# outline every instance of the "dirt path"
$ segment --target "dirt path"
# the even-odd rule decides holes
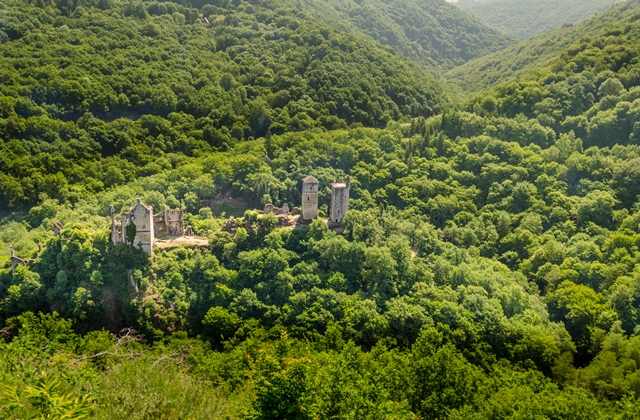
[[[194,246],[207,247],[209,244],[208,240],[201,238],[193,236],[182,236],[180,237],[171,237],[164,239],[155,240],[154,245],[161,249],[165,249],[170,248],[181,246]]]

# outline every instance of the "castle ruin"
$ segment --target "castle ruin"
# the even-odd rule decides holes
[[[111,240],[114,245],[121,243],[137,246],[150,256],[152,255],[152,250],[155,238],[166,235],[173,236],[182,236],[185,234],[184,219],[184,209],[172,210],[165,206],[164,210],[154,216],[152,206],[145,206],[138,197],[135,207],[131,207],[129,212],[123,212],[121,216],[121,221],[116,221],[115,208],[111,205]],[[135,234],[133,242],[130,243],[127,234],[127,227],[132,223],[135,227]],[[194,235],[192,229],[188,226],[190,235]]]
[[[15,255],[15,251],[12,245],[10,245],[10,249],[11,269],[13,275],[16,271],[16,267],[21,266],[27,266],[35,262],[35,261],[42,252],[42,244],[38,243],[38,250],[30,259],[26,261],[20,258]]]
[[[340,223],[347,212],[349,207],[350,179],[347,175],[345,182],[338,182],[334,181],[331,185],[332,186],[331,201],[331,212],[330,223]],[[314,176],[308,176],[302,180],[302,220],[312,220],[318,216],[318,202],[319,182]],[[268,209],[265,206],[265,215]]]
[[[184,235],[184,209],[174,210],[170,209],[166,206],[159,214],[153,216],[154,232],[155,236],[169,235],[172,236],[180,236]]]
[[[151,206],[144,205],[138,197],[135,207],[131,207],[129,212],[123,212],[121,216],[121,221],[119,224],[115,219],[115,209],[112,205],[110,209],[112,225],[111,232],[112,243],[115,245],[121,243],[137,246],[150,256],[152,255],[152,251],[154,235],[153,210]],[[131,233],[135,233],[133,240],[130,240]],[[135,230],[129,228],[130,225],[134,226]]]
[[[64,230],[64,226],[62,223],[55,221],[53,223],[54,235],[55,237],[59,237],[61,234],[62,230]]]
[[[265,205],[262,214],[265,215],[270,214],[274,214],[278,219],[278,224],[281,226],[289,226],[290,224],[289,217],[291,213],[289,208],[288,203],[283,203],[281,208],[276,207],[270,203]]]
[[[350,179],[347,175],[346,182],[336,182],[332,183],[331,206],[331,222],[340,223],[345,214],[348,210],[349,195],[350,189]]]
[[[311,220],[317,217],[318,213],[318,196],[319,182],[314,176],[308,176],[302,180],[302,220]]]
[[[275,207],[273,204],[269,203],[270,204],[266,204],[263,210],[263,214],[267,214],[272,213],[277,216],[281,215],[288,216],[290,212],[288,205],[288,203],[284,203],[282,207],[282,208]]]

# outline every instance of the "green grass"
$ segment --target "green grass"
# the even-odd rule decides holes
[[[128,420],[157,419],[210,419],[237,418],[237,414],[248,405],[249,393],[242,389],[232,393],[224,393],[220,387],[204,379],[200,379],[189,373],[178,358],[169,357],[165,359],[134,359],[114,366],[104,373],[99,380],[100,394],[99,405],[94,418],[109,420],[124,419]]]

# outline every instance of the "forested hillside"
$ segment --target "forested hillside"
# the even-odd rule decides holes
[[[363,32],[382,44],[388,46],[432,70],[446,70],[462,64],[467,61],[500,50],[516,41],[503,32],[490,27],[442,0],[406,0],[384,1],[380,0],[336,1],[302,0],[300,4],[309,9],[315,11],[315,16],[326,20],[333,25],[345,25],[353,30]]]
[[[459,86],[466,93],[482,91],[514,78],[519,77],[536,70],[555,57],[572,44],[577,43],[584,37],[604,37],[608,27],[622,21],[635,22],[634,15],[640,11],[638,4],[635,0],[630,0],[617,5],[594,17],[575,25],[553,30],[520,42],[495,53],[476,59],[453,69],[445,74],[445,79]]]
[[[98,1],[73,8],[40,0],[31,5],[4,0],[3,19],[0,163],[3,212],[0,227],[0,413],[7,418],[93,418],[116,419],[174,418],[289,419],[346,418],[362,419],[632,419],[640,417],[640,207],[640,27],[637,1],[617,6],[605,28],[582,38],[527,77],[501,84],[456,107],[445,101],[447,94],[417,66],[366,37],[342,32],[299,11],[260,4],[203,5],[199,11],[173,3]],[[151,259],[137,247],[110,242],[109,205],[121,212],[139,197],[155,209],[185,207],[185,220],[207,244],[156,248]],[[319,180],[319,219],[281,228],[276,216],[257,213],[266,203],[300,205],[300,180],[311,174]],[[339,226],[327,226],[331,181],[351,178],[349,210]],[[8,246],[27,261],[40,244],[44,246],[31,263],[11,269]],[[60,236],[54,236],[53,221],[65,224]],[[292,53],[299,62],[277,57]],[[335,78],[344,66],[350,76]]]
[[[617,1],[611,0],[490,0],[486,1],[468,0],[459,0],[456,5],[485,23],[493,27],[498,28],[515,37],[524,39],[564,25],[577,23],[611,7]]]
[[[265,4],[255,10],[252,4],[229,5],[227,9],[206,4],[202,11],[211,24],[205,25],[197,10],[170,3],[130,3],[96,2],[100,7],[65,9],[30,7],[21,2],[5,1],[0,70],[1,157],[0,202],[11,206],[33,203],[41,191],[53,198],[74,201],[74,188],[68,188],[69,183],[93,192],[133,179],[134,175],[155,173],[168,163],[153,162],[165,153],[198,154],[221,148],[244,138],[319,127],[338,128],[354,123],[376,126],[401,116],[429,116],[438,111],[446,99],[438,84],[411,62],[389,52],[364,37],[343,33],[294,9]],[[107,159],[96,161],[96,154]]]

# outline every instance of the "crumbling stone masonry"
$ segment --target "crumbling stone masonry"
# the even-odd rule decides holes
[[[64,227],[61,222],[54,221],[53,224],[54,232],[54,236],[59,237]]]
[[[182,236],[184,233],[184,209],[172,210],[165,206],[164,210],[158,214],[153,216],[154,234],[157,237],[164,235],[177,236]]]
[[[274,214],[278,219],[278,224],[281,226],[289,226],[290,224],[289,218],[290,210],[288,204],[286,203],[283,204],[282,208],[275,207],[274,205],[269,203],[265,205],[263,212],[264,215],[270,214]]]
[[[185,235],[184,222],[184,209],[174,210],[169,209],[165,206],[164,210],[154,216],[152,206],[145,206],[138,197],[135,207],[131,207],[129,212],[122,213],[121,217],[121,221],[117,221],[115,215],[115,208],[111,205],[111,240],[114,245],[121,243],[137,246],[150,256],[152,255],[152,250],[155,238],[162,235],[181,236]],[[135,225],[135,237],[131,244],[127,236],[127,227],[131,224]],[[191,229],[189,234],[194,235]]]
[[[18,266],[27,266],[35,261],[42,251],[42,244],[38,244],[38,251],[27,261],[20,258],[15,255],[15,251],[12,245],[10,245],[10,250],[11,266],[12,274],[15,274],[16,268]]]
[[[111,205],[111,218],[112,224],[111,235],[113,244],[123,243],[138,247],[150,256],[152,255],[152,250],[154,238],[153,210],[151,206],[144,205],[138,197],[135,207],[131,207],[129,212],[123,212],[121,216],[121,223],[115,221],[115,208]],[[127,235],[127,227],[132,223],[135,227],[135,235],[131,243]]]
[[[302,180],[302,220],[311,220],[317,217],[318,213],[318,196],[319,182],[314,176],[308,176]]]
[[[272,213],[277,216],[282,215],[289,215],[290,211],[287,203],[283,204],[282,208],[275,207],[274,205],[269,203],[265,205],[263,212],[263,214],[267,214]]]
[[[331,222],[340,223],[342,219],[348,210],[349,195],[350,189],[350,179],[347,175],[346,182],[336,182],[332,183],[331,208]]]

